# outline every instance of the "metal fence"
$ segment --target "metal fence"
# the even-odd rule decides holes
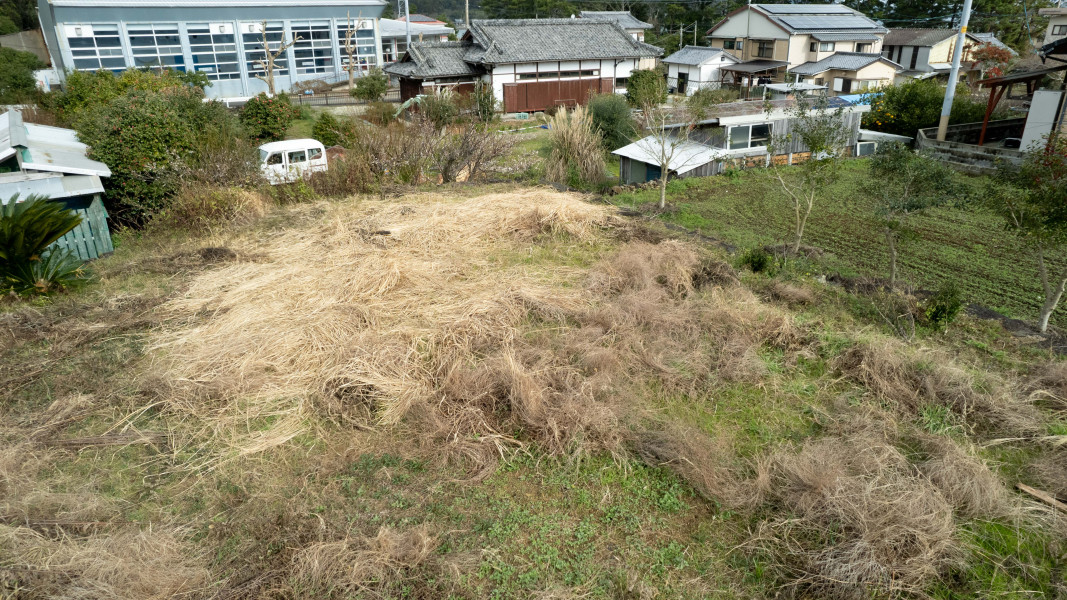
[[[354,98],[349,93],[347,89],[343,89],[323,93],[301,94],[294,94],[290,96],[290,100],[295,104],[305,106],[334,106],[357,105],[366,104],[366,101]],[[384,102],[399,102],[401,97],[399,88],[390,88],[383,97]]]

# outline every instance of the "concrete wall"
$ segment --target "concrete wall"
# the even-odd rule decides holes
[[[1021,137],[1025,118],[989,122],[986,133],[986,145],[977,146],[983,123],[969,123],[949,126],[945,142],[936,140],[937,128],[920,130],[916,139],[916,148],[926,152],[935,159],[940,160],[960,171],[976,174],[984,174],[995,173],[1002,162],[1021,164],[1025,154],[1019,150],[996,147],[991,144],[1009,137]]]
[[[0,47],[13,49],[19,51],[32,53],[45,63],[50,65],[51,61],[44,38],[40,30],[33,30],[31,31],[22,31],[17,33],[0,36]]]

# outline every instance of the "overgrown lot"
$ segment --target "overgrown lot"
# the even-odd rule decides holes
[[[1062,362],[1006,334],[996,324],[967,319],[909,346],[892,338],[843,291],[802,277],[786,281],[735,271],[724,256],[575,195],[536,189],[480,186],[382,199],[362,197],[275,207],[253,222],[175,239],[162,229],[124,238],[115,255],[94,263],[95,285],[34,304],[8,303],[0,316],[0,593],[19,598],[503,598],[522,597],[677,598],[1055,597],[1064,594],[1064,514],[1013,490],[1018,481],[1067,497],[1067,378]],[[709,189],[759,180],[756,172],[702,184]],[[766,239],[725,227],[740,242]]]
[[[902,279],[917,287],[933,290],[952,280],[963,290],[966,301],[980,304],[1017,319],[1035,321],[1043,298],[1033,253],[1005,228],[1004,220],[983,206],[984,185],[981,179],[959,175],[955,202],[911,217],[910,224],[916,234],[900,248]],[[668,184],[668,202],[672,204],[662,216],[663,220],[718,238],[741,249],[787,242],[794,215],[772,171],[761,169],[733,171],[726,176],[677,180]],[[826,252],[811,267],[827,274],[888,278],[889,254],[881,228],[877,225],[874,201],[862,192],[866,178],[870,177],[866,160],[845,161],[842,176],[814,206],[804,243]],[[616,196],[612,201],[622,206],[656,210],[657,192],[650,190]],[[1053,324],[1067,326],[1067,318],[1061,312],[1053,314]]]

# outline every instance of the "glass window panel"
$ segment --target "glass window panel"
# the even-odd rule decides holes
[[[729,136],[730,140],[730,149],[736,149],[747,148],[749,145],[750,126],[739,126],[730,128]]]
[[[80,69],[98,69],[100,65],[99,60],[95,58],[77,58],[74,60],[75,68]]]
[[[71,48],[95,48],[95,43],[93,38],[68,38],[68,43]]]
[[[750,147],[755,147],[766,146],[769,141],[770,137],[771,128],[770,124],[760,124],[751,126],[751,132]]]

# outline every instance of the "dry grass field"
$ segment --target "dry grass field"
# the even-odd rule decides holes
[[[0,598],[840,598],[1065,598],[1067,514],[1014,488],[1019,482],[1067,499],[1067,369],[1062,361],[1003,332],[998,324],[963,318],[945,334],[926,334],[907,345],[854,309],[857,300],[843,290],[800,277],[787,281],[735,270],[729,257],[577,195],[532,188],[485,186],[275,208],[255,222],[179,238],[164,232],[124,237],[117,253],[94,264],[95,283],[81,291],[34,304],[7,302],[0,313]]]

